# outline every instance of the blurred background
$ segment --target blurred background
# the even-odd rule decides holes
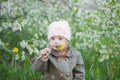
[[[120,1],[118,0],[0,0],[0,79],[3,80],[40,80],[41,74],[32,70],[31,65],[32,64],[31,59],[37,55],[38,55],[40,49],[47,47],[48,43],[47,36],[47,28],[50,23],[57,20],[67,20],[71,26],[72,32],[71,45],[81,52],[82,55],[84,60],[86,73],[86,80],[120,80]]]

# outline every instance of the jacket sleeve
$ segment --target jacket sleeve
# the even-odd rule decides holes
[[[77,52],[76,56],[77,57],[76,64],[76,65],[73,70],[73,75],[74,79],[72,80],[85,80],[85,71],[84,64],[82,56],[79,52]]]
[[[47,65],[48,65],[48,61],[43,61],[40,59],[35,59],[33,63],[32,64],[32,68],[36,71],[44,73],[48,68]]]

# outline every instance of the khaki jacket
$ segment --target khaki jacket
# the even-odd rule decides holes
[[[82,57],[80,53],[74,49],[70,48],[70,49],[65,57],[62,57],[57,54],[57,53],[52,50],[50,54],[49,53],[49,57],[48,61],[44,62],[40,59],[35,59],[35,60],[32,65],[33,69],[36,71],[38,71],[42,73],[43,74],[42,79],[43,80],[85,80],[85,74],[84,63]]]

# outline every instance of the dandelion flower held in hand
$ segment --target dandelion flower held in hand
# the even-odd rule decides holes
[[[57,45],[56,48],[60,49],[58,50],[63,50],[65,47],[63,44],[61,45]]]

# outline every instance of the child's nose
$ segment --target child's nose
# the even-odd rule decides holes
[[[55,40],[54,43],[57,44],[59,43],[59,40]]]

